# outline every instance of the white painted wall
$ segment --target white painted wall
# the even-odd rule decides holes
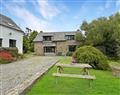
[[[16,40],[16,47],[18,48],[18,52],[22,54],[23,52],[23,33],[19,31],[12,29],[9,28],[4,26],[0,25],[0,38],[2,38],[2,47],[9,47],[9,39],[12,39]],[[11,36],[10,34],[11,32]]]

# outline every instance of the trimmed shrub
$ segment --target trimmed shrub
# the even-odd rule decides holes
[[[0,51],[6,51],[12,54],[13,57],[17,57],[18,55],[18,49],[16,47],[12,47],[8,48],[6,47],[2,47],[1,46]]]
[[[16,57],[13,57],[11,53],[7,51],[0,51],[0,62],[1,64],[6,63],[12,62],[12,61],[16,60]]]
[[[0,48],[0,64],[11,63],[9,62],[15,61],[18,57],[18,49],[16,48],[2,48],[4,47]]]
[[[11,61],[11,60],[15,60],[15,58],[11,55],[12,54],[6,51],[0,51],[0,58]]]
[[[79,48],[74,52],[73,57],[76,58],[77,62],[80,63],[85,63],[89,64],[95,69],[106,70],[110,70],[110,66],[109,68],[107,57],[100,51],[96,48],[91,46],[84,46]]]

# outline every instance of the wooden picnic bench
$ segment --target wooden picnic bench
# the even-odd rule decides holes
[[[56,64],[57,68],[57,73],[53,73],[53,76],[60,77],[66,77],[77,78],[81,78],[85,79],[90,80],[89,83],[89,86],[91,86],[91,82],[90,81],[96,79],[96,77],[95,76],[91,76],[89,73],[89,69],[93,67],[88,64],[83,64],[79,63],[81,64],[75,63],[73,64]],[[65,74],[63,73],[64,71],[63,67],[64,68],[78,68],[82,69],[82,74]]]

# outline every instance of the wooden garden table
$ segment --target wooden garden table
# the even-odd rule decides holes
[[[82,74],[85,75],[89,75],[89,69],[93,67],[88,64],[74,63],[71,64],[56,64],[57,68],[57,73],[62,73],[63,71],[63,70],[64,67],[69,68],[78,68],[82,69]]]
[[[90,81],[96,79],[96,77],[95,76],[91,76],[89,73],[89,69],[93,67],[88,64],[74,63],[72,64],[56,64],[57,68],[57,73],[53,73],[53,76],[58,77],[66,77],[77,78],[81,78],[89,80],[89,87],[90,85],[91,87],[91,82]],[[69,74],[63,73],[64,69],[62,68],[78,68],[82,69],[82,74]],[[56,78],[56,82],[57,84],[57,80]]]

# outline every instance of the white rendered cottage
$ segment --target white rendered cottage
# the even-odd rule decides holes
[[[23,32],[20,28],[18,25],[17,27],[17,25],[13,20],[8,17],[4,16],[5,15],[0,14],[0,47],[17,47],[18,48],[18,52],[22,54],[23,52]]]

